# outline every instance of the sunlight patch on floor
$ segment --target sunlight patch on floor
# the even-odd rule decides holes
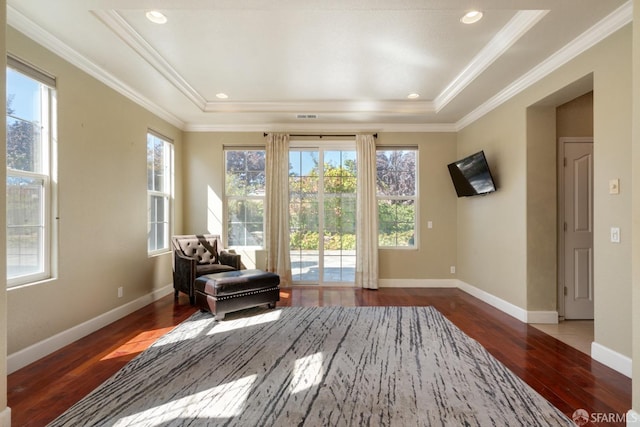
[[[186,396],[120,419],[113,425],[124,427],[134,425],[144,425],[149,427],[167,425],[176,420],[203,422],[212,422],[218,419],[228,419],[240,415],[245,407],[247,398],[258,375],[252,375]]]
[[[209,331],[207,335],[212,335],[262,324],[278,321],[281,316],[281,309],[276,309],[260,314],[256,314],[245,317],[234,318],[231,314],[228,320],[224,320],[216,323],[214,328]]]
[[[143,351],[152,343],[170,331],[175,327],[171,326],[164,328],[156,329],[149,331],[142,332],[118,347],[114,350],[100,359],[102,361],[113,359],[132,354],[137,354]]]
[[[323,363],[324,359],[323,353],[319,352],[299,359],[296,359],[293,372],[293,377],[289,387],[291,395],[292,394],[308,389],[321,383],[324,375]]]

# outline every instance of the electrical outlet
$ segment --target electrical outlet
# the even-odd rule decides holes
[[[450,266],[450,272],[451,274],[455,274],[456,272],[456,267],[454,266]]]
[[[427,227],[428,229],[432,229],[433,227],[433,223],[432,221],[428,221],[427,223]]]
[[[123,287],[121,286],[122,287],[118,287],[117,292],[117,294],[118,298],[122,298],[123,296]]]

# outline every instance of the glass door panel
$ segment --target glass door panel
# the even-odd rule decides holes
[[[356,212],[355,208],[356,186],[356,156],[354,151],[334,150],[326,150],[324,154],[324,166],[323,170],[324,192],[324,255],[323,276],[324,282],[337,283],[353,283],[355,279],[355,234]]]
[[[318,190],[320,185],[318,171],[318,151],[306,150],[290,151],[289,157],[290,165],[289,177],[290,189],[290,252],[293,281],[300,283],[318,283],[320,279],[319,274],[320,246],[319,242],[320,226],[320,220],[318,202]]]
[[[355,277],[356,165],[355,150],[324,150],[320,148],[311,150],[290,150],[290,196],[291,254],[293,281],[300,283],[310,283],[353,284]]]

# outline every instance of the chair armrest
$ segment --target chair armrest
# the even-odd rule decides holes
[[[196,276],[196,264],[197,262],[195,258],[188,257],[178,252],[175,252],[173,277],[174,281],[174,288],[188,294],[192,298],[194,294],[193,291],[193,282]]]
[[[241,255],[229,252],[224,250],[219,252],[219,260],[220,264],[231,266],[237,270],[241,270]]]

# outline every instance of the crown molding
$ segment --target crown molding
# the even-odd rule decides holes
[[[613,12],[542,62],[457,122],[456,129],[460,130],[472,123],[548,75],[579,55],[597,44],[632,21],[633,17],[633,8],[632,1],[628,1]]]
[[[175,116],[140,94],[122,81],[106,71],[82,55],[42,28],[11,6],[7,4],[7,24],[24,34],[31,39],[98,80],[117,92],[180,129],[184,128],[184,122]]]
[[[205,112],[206,99],[186,81],[186,79],[166,61],[162,55],[156,50],[132,27],[127,23],[123,17],[114,10],[94,10],[90,12],[95,16],[154,68],[168,81],[201,110]]]
[[[437,97],[434,101],[435,107],[435,111],[438,112],[457,96],[474,80],[509,49],[516,42],[539,22],[549,11],[547,10],[524,10],[516,13],[512,18],[492,39],[471,61]]]
[[[307,124],[285,123],[259,124],[261,123],[234,125],[187,123],[184,130],[190,132],[268,132],[281,131],[285,130],[290,133],[303,132],[401,132],[418,132],[441,133],[456,132],[455,124],[441,123],[415,124],[386,123],[380,124],[360,124],[350,123],[334,124],[319,123]]]

